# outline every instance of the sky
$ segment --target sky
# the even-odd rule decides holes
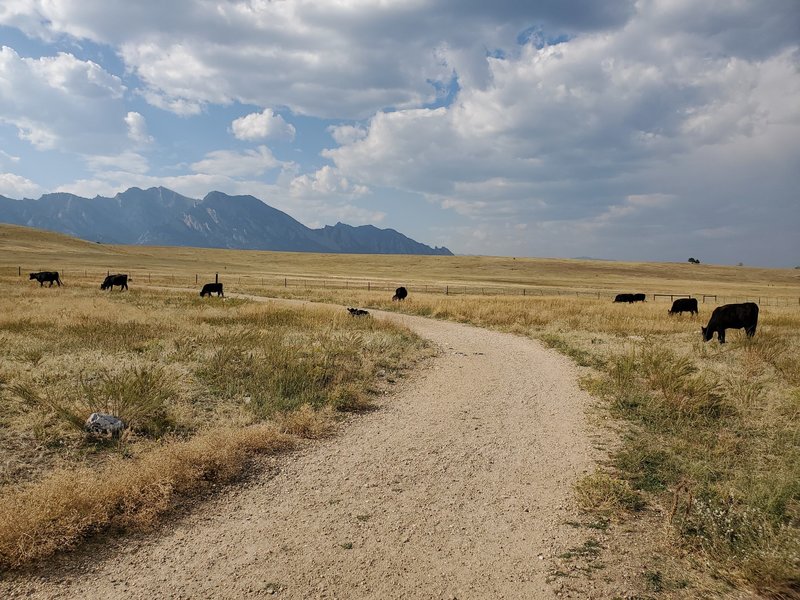
[[[88,197],[111,196],[130,187],[163,186],[197,199],[212,191],[253,195],[312,227],[341,222],[393,228],[419,241],[464,254],[685,262],[689,256],[709,263],[788,267],[800,266],[800,0],[391,0],[4,0],[0,5],[0,194],[17,199],[61,190]]]

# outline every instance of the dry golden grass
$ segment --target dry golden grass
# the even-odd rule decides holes
[[[338,411],[365,409],[378,382],[377,372],[396,373],[408,368],[426,352],[424,344],[404,328],[372,319],[352,319],[345,310],[326,307],[292,308],[234,299],[202,299],[193,294],[150,289],[110,294],[82,284],[44,290],[24,280],[0,278],[0,484],[0,568],[17,566],[78,543],[86,534],[108,527],[136,527],[153,523],[180,498],[202,491],[211,483],[230,481],[247,468],[251,454],[290,447],[293,439],[322,437],[333,431]],[[86,435],[82,425],[91,412],[115,413],[130,426],[119,440]]]
[[[620,448],[614,454],[611,472],[586,478],[576,492],[588,502],[612,511],[631,506],[624,498],[644,497],[663,506],[685,549],[698,556],[723,580],[777,598],[800,594],[800,279],[800,271],[703,265],[477,257],[354,256],[106,246],[0,225],[0,282],[5,296],[9,288],[25,288],[25,314],[13,302],[4,305],[13,312],[2,335],[28,338],[0,366],[0,385],[12,388],[21,372],[26,377],[61,366],[74,378],[88,361],[112,372],[117,363],[103,364],[106,353],[124,352],[132,368],[153,353],[167,357],[163,367],[182,384],[171,406],[178,422],[204,423],[192,385],[240,402],[215,403],[228,418],[245,422],[271,413],[256,396],[249,397],[256,410],[242,408],[248,390],[225,382],[218,374],[232,368],[262,384],[274,381],[254,365],[250,353],[236,342],[249,329],[269,330],[272,324],[243,306],[243,327],[204,305],[208,318],[197,319],[186,332],[169,315],[185,313],[187,301],[165,293],[157,312],[163,315],[156,338],[149,337],[146,295],[129,294],[124,302],[95,294],[83,313],[63,304],[72,294],[88,294],[107,270],[134,273],[133,289],[159,284],[195,289],[195,273],[202,284],[219,272],[228,294],[238,292],[309,299],[349,306],[386,309],[479,325],[538,338],[594,370],[584,383],[627,428]],[[760,328],[752,341],[739,332],[729,332],[729,344],[702,343],[699,332],[715,304],[701,304],[701,316],[667,316],[668,301],[623,306],[609,301],[616,292],[718,294],[718,302],[761,300]],[[333,381],[338,391],[327,398],[333,406],[359,406],[366,388],[325,373],[320,374],[313,370],[285,382],[299,400],[292,406],[317,405],[302,381]],[[375,331],[336,335],[316,347],[346,357],[347,339],[368,335],[362,359],[387,352]],[[17,264],[25,270],[66,270],[66,289],[40,290],[17,275]],[[282,429],[313,438],[328,430],[306,420],[308,408],[280,422]],[[63,343],[61,335],[92,341],[64,362],[51,356],[48,349]],[[111,313],[130,323],[125,336],[108,336],[103,321]],[[234,332],[212,347],[197,348],[215,327]],[[44,418],[34,424],[35,438],[46,439],[55,424]],[[392,290],[401,283],[411,290],[408,301],[391,303]],[[71,323],[58,336],[50,334],[53,318]],[[499,292],[493,296],[463,294],[480,289]],[[203,366],[193,370],[180,365],[190,358]],[[279,350],[270,359],[301,357]],[[60,401],[59,391],[42,402]],[[15,417],[3,417],[6,423],[15,428]],[[402,351],[391,359],[403,364]],[[457,295],[442,295],[444,285]],[[53,308],[51,296],[65,308]]]
[[[195,287],[195,275],[200,283],[211,281],[217,272],[227,290],[236,291],[282,286],[286,277],[296,293],[303,293],[306,280],[319,287],[338,288],[347,285],[366,289],[368,283],[391,296],[395,286],[406,285],[415,294],[427,289],[442,292],[448,284],[454,294],[461,294],[465,289],[474,292],[521,294],[523,289],[532,294],[554,292],[611,295],[621,292],[716,294],[732,297],[770,297],[797,304],[800,297],[800,270],[773,269],[681,263],[645,263],[585,260],[458,256],[357,255],[270,252],[170,247],[119,246],[96,244],[57,234],[21,227],[0,224],[0,276],[16,276],[20,267],[24,278],[29,271],[56,270],[63,272],[66,285],[81,281],[98,285],[107,271],[132,273],[136,287],[146,284]]]
[[[225,483],[237,478],[250,463],[249,459],[254,453],[275,452],[291,448],[294,438],[280,432],[274,426],[263,425],[245,428],[216,428],[184,441],[168,440],[132,461],[116,457],[99,469],[85,466],[57,470],[49,474],[41,481],[7,490],[0,498],[0,566],[16,567],[75,545],[89,533],[107,527],[138,527],[151,525],[172,506],[176,498],[206,489],[212,484]]]
[[[606,473],[598,471],[579,480],[575,487],[576,497],[580,506],[585,510],[606,516],[613,516],[628,511],[637,511],[642,509],[644,505],[641,495],[630,486],[628,482],[613,477]]]

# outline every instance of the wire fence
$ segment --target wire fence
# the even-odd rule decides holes
[[[613,300],[619,291],[604,289],[580,289],[560,287],[529,285],[485,285],[456,283],[374,280],[362,278],[316,277],[234,272],[179,274],[143,269],[125,269],[132,284],[191,286],[200,286],[213,281],[219,281],[228,287],[237,286],[250,289],[259,288],[272,289],[276,288],[318,290],[330,289],[394,293],[397,287],[404,286],[412,293],[435,294],[450,296],[503,296],[592,298]],[[742,302],[755,302],[762,306],[800,306],[800,296],[778,296],[732,295],[702,292],[679,293],[667,291],[646,294],[647,301],[669,304],[678,298],[697,298],[701,304],[722,304]],[[94,278],[100,284],[107,275],[124,271],[107,268],[67,268],[59,271],[62,282],[68,285],[71,277],[85,282]],[[5,275],[28,279],[29,273],[44,270],[19,267],[4,267]]]

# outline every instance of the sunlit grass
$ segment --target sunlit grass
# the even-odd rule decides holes
[[[103,381],[122,381],[144,372],[173,383],[164,400],[164,418],[125,439],[125,456],[143,456],[177,439],[190,441],[221,421],[242,431],[268,417],[298,436],[318,437],[329,432],[333,407],[361,407],[375,370],[406,367],[419,346],[407,332],[377,326],[371,321],[346,320],[344,310],[311,312],[251,304],[234,298],[237,292],[388,310],[468,323],[537,338],[588,368],[583,385],[602,400],[602,406],[626,428],[609,470],[584,480],[578,490],[586,506],[628,513],[641,498],[660,506],[684,547],[723,579],[773,597],[794,597],[800,588],[800,358],[800,282],[798,271],[702,265],[482,257],[358,256],[107,246],[25,229],[0,226],[0,403],[0,445],[13,458],[2,465],[0,482],[45,481],[53,469],[72,469],[81,462],[113,465],[120,451],[105,444],[86,444],[66,411],[116,401],[103,388]],[[750,340],[740,331],[729,331],[729,344],[702,343],[699,332],[717,303],[747,300],[761,304],[758,333]],[[667,316],[668,300],[652,301],[654,292],[700,295],[700,316]],[[132,273],[131,293],[101,294],[97,288],[107,270]],[[60,270],[66,287],[37,290],[26,281],[25,270]],[[225,286],[227,301],[199,301],[199,287],[217,273]],[[617,292],[647,292],[646,304],[612,304]],[[391,302],[394,287],[405,284],[411,294],[406,302]],[[183,288],[192,295],[155,291],[154,286]],[[717,294],[717,302],[702,303],[702,294]]]
[[[289,447],[293,443],[285,434],[313,439],[330,433],[340,412],[368,408],[379,381],[378,371],[394,374],[408,368],[427,352],[424,343],[402,327],[373,319],[353,319],[346,311],[328,307],[289,308],[237,299],[204,299],[181,292],[136,290],[112,295],[82,284],[45,292],[23,285],[4,285],[0,297],[0,528],[0,567],[16,566],[77,543],[87,533],[109,525],[126,526],[153,522],[180,497],[203,489],[211,482],[227,482],[248,467],[252,453]],[[82,427],[91,412],[113,413],[128,425],[120,439],[86,435]]]
[[[622,445],[612,456],[613,470],[582,479],[576,490],[580,503],[604,514],[634,510],[642,493],[648,495],[651,503],[661,504],[687,549],[702,555],[716,575],[734,585],[746,585],[774,597],[791,597],[800,587],[800,379],[800,309],[793,307],[762,307],[758,332],[754,338],[747,338],[742,330],[729,332],[729,344],[703,343],[699,332],[715,305],[701,304],[699,317],[666,315],[669,303],[653,302],[636,305],[620,305],[598,298],[442,296],[414,293],[405,303],[391,302],[385,294],[350,291],[310,290],[298,295],[278,288],[270,292],[459,321],[535,337],[571,357],[579,364],[597,369],[583,384],[603,400],[610,413],[630,424]]]

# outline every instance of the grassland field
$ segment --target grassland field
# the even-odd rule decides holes
[[[681,544],[674,551],[688,554],[727,585],[775,598],[792,598],[800,592],[800,271],[684,264],[656,264],[521,258],[318,255],[197,249],[106,246],[12,226],[0,226],[0,440],[6,459],[0,470],[0,564],[17,565],[72,543],[98,527],[149,521],[157,517],[142,508],[153,503],[136,489],[143,484],[133,476],[108,504],[126,507],[96,523],[66,520],[58,537],[44,507],[67,481],[89,482],[92,469],[114,467],[176,452],[197,452],[195,480],[176,467],[175,482],[145,487],[159,490],[157,506],[166,511],[177,493],[190,493],[210,481],[233,479],[244,457],[261,450],[272,451],[295,443],[292,434],[323,435],[338,410],[362,407],[386,380],[408,369],[430,350],[410,333],[374,320],[349,319],[343,308],[321,307],[305,312],[260,305],[235,297],[236,293],[308,299],[335,305],[385,309],[473,324],[539,339],[587,367],[583,385],[598,398],[598,411],[621,426],[620,444],[601,471],[581,482],[576,492],[587,508],[605,519],[628,518],[644,503],[661,506]],[[667,316],[668,301],[619,306],[609,296],[621,292],[717,294],[717,302],[758,297],[783,300],[763,303],[756,337],[729,331],[728,344],[703,343],[699,332],[716,303],[701,304],[699,316]],[[79,419],[94,406],[130,410],[133,432],[121,442],[89,442],[79,431]],[[471,289],[540,290],[540,294],[444,294],[420,291],[441,284]],[[105,271],[133,273],[130,292],[100,292],[97,288]],[[66,270],[64,288],[42,288],[25,277],[26,270]],[[219,272],[229,298],[199,300],[195,280],[210,281]],[[312,285],[311,280],[377,283],[374,289]],[[391,302],[391,289],[404,283],[411,293],[407,302]],[[229,440],[226,461],[208,455],[221,439]],[[95,512],[96,488],[74,501]],[[18,516],[22,506],[38,506],[27,520]],[[111,392],[121,387],[140,391],[128,398]],[[281,286],[283,277],[309,282],[305,285]],[[38,542],[20,546],[36,529]],[[75,515],[74,505],[64,506],[64,514]]]

